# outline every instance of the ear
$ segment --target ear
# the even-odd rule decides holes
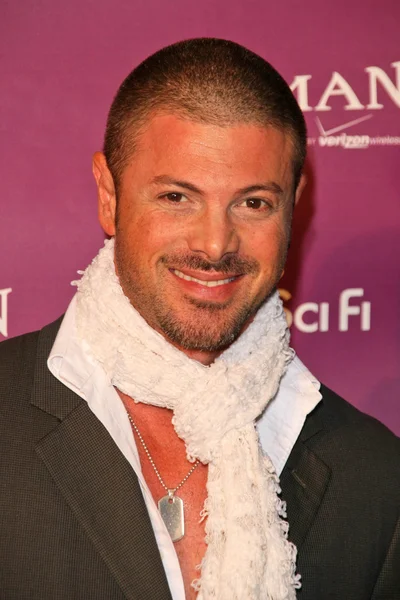
[[[307,178],[304,172],[301,176],[299,183],[296,189],[295,196],[294,205],[296,206],[300,198],[307,183]]]
[[[100,152],[96,152],[93,157],[92,169],[97,186],[98,194],[98,216],[101,226],[106,234],[110,236],[115,235],[116,198],[116,193],[113,179],[105,158],[104,154]]]

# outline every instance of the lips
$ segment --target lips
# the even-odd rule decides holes
[[[207,279],[202,279],[186,274],[181,271],[177,269],[171,269],[174,274],[181,279],[186,281],[190,281],[198,284],[202,286],[211,288],[228,284],[232,282],[240,276],[237,275],[231,277],[215,279],[215,277],[220,277],[220,275],[216,274],[207,273]],[[206,274],[201,274],[204,276]]]

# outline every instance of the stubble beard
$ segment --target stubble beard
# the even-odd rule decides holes
[[[262,297],[243,299],[241,305],[234,309],[231,301],[224,303],[214,303],[202,301],[186,296],[181,297],[188,304],[180,313],[170,304],[165,296],[150,295],[139,283],[142,279],[139,271],[133,267],[123,246],[116,243],[115,250],[115,261],[120,282],[123,290],[132,305],[153,329],[162,333],[168,341],[185,350],[209,352],[220,352],[229,346],[238,338],[246,324],[275,289],[278,277],[274,278]],[[254,260],[228,256],[217,264],[211,264],[196,256],[176,256],[165,256],[159,261],[165,265],[172,265],[176,268],[183,267],[230,273],[235,272],[242,274],[255,274],[259,272],[258,262]]]
[[[218,352],[228,347],[238,338],[245,324],[257,310],[261,303],[253,307],[247,303],[238,308],[232,315],[228,316],[223,314],[229,312],[229,306],[203,302],[190,298],[185,299],[193,309],[191,318],[184,321],[178,317],[171,311],[159,311],[157,315],[160,327],[169,340],[180,347],[186,350],[208,352]]]

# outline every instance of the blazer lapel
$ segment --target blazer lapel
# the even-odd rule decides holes
[[[280,478],[280,483],[282,490],[282,498],[287,502],[287,514],[289,525],[289,538],[299,550],[302,545],[315,517],[329,483],[331,475],[331,470],[307,445],[307,441],[322,430],[323,426],[318,417],[318,407],[309,415],[301,433],[291,453]]]
[[[149,517],[137,478],[131,467],[106,430],[91,411],[86,403],[51,375],[46,364],[58,325],[54,324],[42,331],[39,339],[36,371],[32,399],[32,403],[42,410],[57,417],[60,422],[42,439],[37,443],[36,451],[45,464],[60,491],[128,599],[149,598],[156,600],[171,600],[171,595]]]

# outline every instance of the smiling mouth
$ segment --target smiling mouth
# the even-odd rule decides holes
[[[172,272],[178,277],[187,281],[191,281],[196,283],[205,287],[215,287],[228,284],[235,280],[241,276],[234,276],[229,278],[217,280],[211,281],[213,280],[203,280],[187,275],[180,271],[176,269],[172,269]]]

